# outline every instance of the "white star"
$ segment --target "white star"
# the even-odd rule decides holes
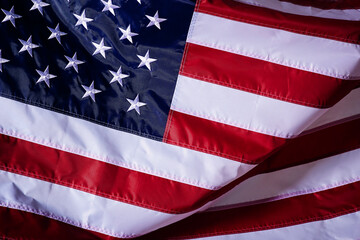
[[[39,83],[44,81],[49,88],[50,88],[50,82],[49,80],[56,77],[56,76],[49,73],[49,66],[47,66],[44,72],[40,71],[41,70],[36,70],[37,72],[40,76],[40,77],[36,83]]]
[[[51,32],[51,34],[49,38],[47,39],[51,39],[56,38],[60,45],[61,43],[61,38],[59,37],[66,35],[66,33],[60,31],[59,26],[59,25],[58,23],[55,29],[48,27],[48,28]]]
[[[82,99],[88,97],[89,95],[94,102],[95,102],[95,94],[102,92],[101,90],[98,90],[94,88],[94,80],[89,87],[85,86],[86,85],[81,85],[84,89],[86,91],[82,98]]]
[[[145,56],[136,55],[138,56],[139,59],[140,57],[141,62],[138,66],[138,68],[143,67],[141,66],[146,66],[151,72],[151,68],[150,64],[155,61],[157,61],[157,59],[150,58],[149,55],[149,51],[148,49],[145,55]]]
[[[15,28],[15,19],[20,18],[21,18],[21,16],[14,13],[14,6],[11,6],[13,7],[9,10],[11,11],[7,11],[3,9],[2,10],[6,16],[5,17],[2,21],[3,22],[10,21]]]
[[[109,71],[113,76],[112,81],[111,79],[110,83],[117,82],[122,86],[123,86],[122,79],[125,78],[129,77],[129,75],[125,74],[122,73],[122,71],[121,66],[120,66],[117,72],[116,72],[109,70]]]
[[[88,30],[87,25],[87,23],[93,21],[93,19],[89,18],[87,18],[85,14],[85,10],[82,10],[84,11],[80,14],[82,15],[73,14],[78,20],[76,24],[75,25],[75,26],[82,25],[83,25],[83,27],[87,30]]]
[[[102,38],[101,42],[98,44],[94,42],[91,43],[95,46],[96,49],[93,54],[94,55],[98,54],[99,53],[105,58],[106,58],[105,53],[105,51],[109,50],[110,48],[111,50],[111,47],[105,46],[104,43],[104,38]]]
[[[146,105],[146,103],[140,102],[139,99],[139,94],[137,94],[136,98],[133,100],[127,98],[127,101],[131,104],[127,111],[128,112],[135,109],[138,114],[140,115],[140,107],[141,107]]]
[[[43,14],[43,10],[42,8],[50,5],[50,4],[42,2],[41,0],[30,0],[33,2],[33,6],[31,7],[30,11],[37,9],[38,9],[38,10],[41,14],[42,16]]]
[[[85,63],[83,62],[85,61],[81,61],[77,59],[77,54],[76,51],[72,58],[67,56],[64,57],[70,62],[66,65],[65,69],[70,68],[68,67],[73,67],[78,74],[78,65]]]
[[[105,5],[102,11],[102,12],[109,11],[115,16],[114,8],[115,9],[121,8],[119,6],[112,4],[112,0],[108,0],[108,2],[107,2],[103,0],[100,1]]]
[[[141,4],[141,0],[137,0],[138,3]]]
[[[5,63],[9,62],[9,60],[2,58],[1,53],[1,48],[0,50],[0,72],[2,72],[2,64]]]
[[[132,38],[134,36],[139,35],[136,33],[131,32],[131,28],[129,24],[126,30],[119,27],[119,29],[122,33],[122,35],[120,39],[120,40],[127,39],[132,43],[133,43]]]
[[[37,45],[32,43],[32,37],[31,35],[27,41],[26,41],[19,39],[19,40],[23,46],[22,47],[19,52],[20,53],[26,51],[28,52],[31,57],[32,57],[32,49],[35,48],[40,47]]]
[[[155,25],[159,30],[160,28],[160,23],[167,20],[168,19],[163,18],[159,18],[158,13],[158,11],[157,11],[154,16],[154,17],[146,15],[145,15],[150,21],[148,25],[146,26],[149,27]]]

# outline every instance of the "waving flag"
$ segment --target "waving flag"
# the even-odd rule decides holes
[[[0,0],[0,6],[4,17],[0,25],[0,142],[0,236],[7,238],[58,239],[110,239],[114,238],[177,239],[207,238],[238,239],[282,239],[290,234],[299,239],[359,238],[359,173],[360,117],[360,60],[359,42],[360,30],[360,4],[346,1],[324,2],[262,0],[201,0],[196,3],[190,0],[98,0],[48,0],[10,1]]]

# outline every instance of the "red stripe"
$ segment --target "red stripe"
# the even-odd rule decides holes
[[[148,239],[162,239],[163,237],[180,239],[189,238],[202,237],[249,232],[283,227],[315,221],[323,220],[332,218],[360,210],[360,182],[356,182],[351,184],[311,194],[303,195],[277,201],[232,209],[213,212],[205,212],[194,215],[182,221],[158,231],[152,234],[148,235]]]
[[[348,0],[338,0],[334,1],[324,0],[278,0],[280,1],[293,3],[299,5],[306,6],[310,6],[322,9],[360,9],[360,1]]]
[[[197,11],[200,12],[234,20],[267,27],[280,29],[297,33],[314,36],[352,43],[360,44],[360,25],[358,21],[354,21],[320,18],[309,16],[303,16],[280,12],[275,10],[249,5],[230,0],[201,0]]]
[[[4,135],[0,135],[0,169],[11,172],[73,188],[93,194],[146,208],[169,213],[183,213],[197,208],[203,204],[206,199],[213,191],[208,190],[174,181],[120,167],[92,159],[18,139]]]
[[[219,156],[233,160],[251,164],[255,164],[260,162],[271,154],[278,147],[285,143],[285,139],[267,135],[243,129],[220,123],[181,113],[176,111],[170,110],[168,123],[165,136],[164,134],[164,142]]]
[[[209,200],[212,200],[217,198],[224,194],[243,181],[253,176],[263,173],[270,172],[290,167],[315,161],[324,158],[332,156],[360,148],[360,123],[360,118],[346,122],[305,135],[299,137],[291,140],[268,158],[253,169],[244,175],[214,193]]]
[[[320,108],[327,108],[332,106],[348,94],[351,90],[360,85],[360,81],[347,81],[300,70],[268,62],[202,46],[194,44],[187,43],[186,54],[180,71],[181,75],[249,92],[298,104]],[[233,62],[240,63],[240,67],[234,67]]]
[[[259,174],[275,171],[311,162],[360,148],[360,118],[317,131],[291,140],[270,157],[242,176],[215,193],[212,197],[212,199],[219,197],[243,181],[249,178]]]
[[[107,240],[112,240],[119,239],[88,230],[86,230],[51,219],[35,214],[10,208],[0,207],[0,239],[47,239],[55,240],[74,239],[81,239],[96,240],[100,239]]]
[[[288,142],[288,145],[276,153],[270,158],[259,166],[258,170],[262,172],[268,172],[290,167],[314,161],[360,148],[360,118],[359,118],[321,130],[301,136]]]

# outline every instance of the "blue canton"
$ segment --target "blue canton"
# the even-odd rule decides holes
[[[66,114],[99,124],[158,140],[163,136],[181,62],[188,30],[195,3],[190,0],[30,0],[0,0],[0,92],[1,96]]]

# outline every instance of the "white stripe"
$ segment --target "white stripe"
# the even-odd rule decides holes
[[[359,21],[360,19],[360,9],[321,9],[309,6],[303,6],[283,1],[273,0],[235,0],[235,1],[250,5],[267,8],[283,12],[288,13],[299,15],[333,19]]]
[[[259,26],[195,12],[193,18],[187,41],[196,44],[229,52],[271,62],[290,67],[334,77],[344,79],[360,79],[360,49],[359,45],[348,43],[317,37],[299,34],[278,29]]]
[[[68,116],[37,107],[0,97],[0,133],[54,148],[92,158],[130,169],[209,189],[216,189],[249,171],[254,165],[245,164],[200,152],[168,144],[108,128],[80,119]]]
[[[327,220],[317,221],[291,226],[266,230],[243,233],[224,235],[210,237],[196,238],[196,240],[213,240],[217,239],[228,240],[275,240],[284,239],[301,240],[305,239],[310,240],[346,240],[344,239],[351,240],[359,239],[360,233],[360,212],[356,212],[329,219]]]
[[[179,112],[241,128],[270,135],[286,138],[293,137],[301,133],[305,128],[327,110],[319,109],[287,102],[251,93],[214,84],[179,75],[172,102],[171,109]]]
[[[319,118],[306,129],[308,130],[316,128],[326,125],[330,123],[347,119],[360,115],[360,88],[352,90],[349,94],[336,104],[332,107],[323,115]]]
[[[164,213],[139,207],[94,195],[74,189],[32,178],[0,170],[0,206],[22,210],[55,219],[69,224],[115,237],[128,238],[144,234],[156,229],[180,220],[192,214],[193,212],[177,215]]]
[[[259,200],[264,202],[287,198],[295,196],[307,194],[325,190],[355,182],[360,180],[360,149],[351,151],[319,160],[314,162],[272,172],[257,175],[246,180],[226,194],[221,197],[212,207],[217,207],[231,205],[235,206],[236,204],[245,205],[258,203]],[[253,191],[257,189],[260,191]]]

